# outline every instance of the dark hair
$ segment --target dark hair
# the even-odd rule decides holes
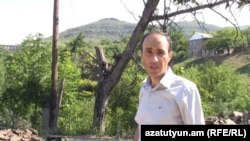
[[[141,51],[142,49],[142,45],[146,37],[154,33],[159,34],[165,37],[169,44],[169,49],[168,50],[169,52],[172,51],[172,41],[169,35],[169,34],[159,31],[151,31],[153,32],[149,32],[144,35],[141,41]]]

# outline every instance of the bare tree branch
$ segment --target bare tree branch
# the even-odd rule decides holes
[[[143,66],[141,64],[136,58],[134,55],[131,59],[132,59],[132,60],[136,65],[140,71],[144,71],[145,70]]]
[[[125,3],[124,4],[123,0],[120,0],[123,5],[128,12],[132,15],[136,22],[137,21],[138,21],[136,17],[133,12],[129,10]]]
[[[232,0],[221,0],[223,1],[213,2],[215,3],[210,3],[194,7],[191,7],[191,8],[178,11],[174,12],[164,15],[154,15],[151,20],[154,21],[168,18],[183,14],[188,13],[195,11],[202,10],[200,9],[212,8],[219,5],[223,4],[229,1],[234,1]]]
[[[203,21],[204,22],[202,22],[198,20],[196,15],[197,15],[198,12],[196,11],[192,11],[194,12],[191,12],[196,22],[199,26],[200,28],[205,30],[208,34],[209,32],[204,25],[205,25],[205,21],[203,17]],[[186,5],[190,8],[192,8],[192,6],[191,5],[187,3]],[[201,11],[202,18],[203,16],[202,12]],[[206,1],[209,3],[212,3],[208,1]],[[218,0],[216,0],[216,1],[217,1]]]
[[[215,12],[215,13],[219,15],[227,21],[231,23],[234,27],[238,29],[239,25],[238,27],[238,24],[236,25],[229,19],[217,11],[211,8],[211,10]],[[236,22],[237,24],[237,21]]]
[[[87,54],[87,55],[93,59],[94,61],[98,61],[97,60],[95,56],[88,52],[84,51],[83,53]]]

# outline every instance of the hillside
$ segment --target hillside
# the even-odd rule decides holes
[[[60,38],[63,39],[73,38],[77,36],[80,32],[82,32],[84,36],[88,39],[96,40],[105,38],[114,39],[119,39],[123,38],[128,35],[130,35],[133,31],[136,25],[137,24],[127,23],[129,22],[120,21],[116,19],[112,18],[105,18],[93,23],[89,24],[74,28],[72,28],[60,33]]]
[[[136,25],[135,23],[130,23],[113,18],[106,18],[95,22],[66,30],[60,33],[60,39],[66,39],[75,38],[81,32],[82,32],[86,39],[95,40],[104,39],[102,38],[116,39],[120,39],[132,34],[133,31]],[[212,32],[218,30],[220,27],[214,25],[206,24],[202,25],[204,24],[199,25],[197,22],[193,22],[183,21],[185,22],[181,22],[177,23],[178,27],[175,28],[180,29],[184,30],[183,31],[187,38],[188,37],[195,31],[205,32],[207,31]]]
[[[220,29],[220,27],[210,24],[199,23],[199,24],[195,21],[183,21],[185,22],[180,22],[179,21],[178,26],[181,27],[185,35],[185,36],[189,38],[191,35],[192,37],[193,32],[200,32],[204,33],[209,32],[214,32],[219,29]]]
[[[203,64],[209,61],[210,60],[214,61],[217,65],[226,65],[230,67],[234,72],[240,74],[242,82],[249,84],[250,87],[250,49],[240,52],[235,52],[229,55],[221,55],[209,57],[194,58],[190,58],[183,62],[178,65],[181,65],[187,67],[195,65]]]

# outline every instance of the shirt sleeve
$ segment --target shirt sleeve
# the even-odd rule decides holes
[[[205,124],[204,114],[203,111],[201,101],[200,94],[196,85],[194,84],[189,87],[185,88],[183,92],[181,98],[180,96],[180,101],[178,102],[180,110],[184,124],[194,124],[201,125]]]

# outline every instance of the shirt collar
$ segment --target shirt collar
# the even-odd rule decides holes
[[[173,79],[175,75],[170,67],[169,66],[168,70],[160,81],[160,84],[166,87],[167,88],[171,88],[171,84],[173,83]]]
[[[160,89],[171,88],[171,84],[173,83],[173,78],[175,75],[170,67],[169,67],[167,71],[163,77],[160,81],[159,84],[156,85],[153,89],[157,90]],[[150,89],[148,88],[152,89],[151,84],[150,86],[151,81],[150,83],[150,78],[149,76],[143,81],[144,85],[144,88]]]

